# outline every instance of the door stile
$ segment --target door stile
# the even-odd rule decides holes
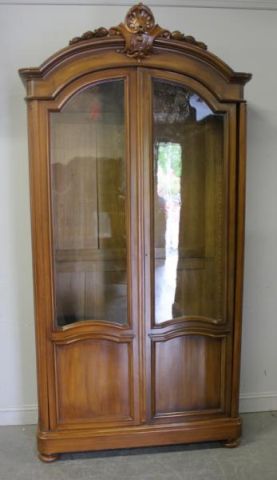
[[[224,133],[225,143],[225,150],[224,155],[226,159],[225,175],[227,187],[226,198],[226,228],[227,248],[225,260],[225,267],[227,274],[227,279],[225,287],[226,309],[226,326],[230,332],[226,338],[226,355],[225,378],[227,379],[225,393],[225,411],[229,414],[232,409],[232,383],[234,354],[233,347],[235,328],[235,282],[236,234],[236,213],[237,203],[236,194],[237,156],[236,148],[237,136],[236,130],[237,126],[236,105],[225,105],[226,112],[225,129]]]
[[[149,423],[152,417],[154,393],[151,373],[154,367],[153,363],[155,356],[151,353],[152,343],[149,333],[151,329],[153,311],[154,294],[153,289],[153,264],[152,260],[153,252],[153,218],[154,208],[153,201],[152,168],[153,158],[152,145],[153,141],[152,126],[152,82],[150,72],[146,69],[138,68],[138,96],[141,100],[139,106],[139,125],[140,161],[140,182],[141,186],[140,195],[140,200],[142,216],[141,222],[142,230],[142,257],[144,272],[144,277],[143,288],[144,292],[142,306],[143,310],[144,328],[143,336],[144,345],[143,360],[144,364],[145,380],[144,393],[145,391],[145,420]]]
[[[129,285],[128,304],[128,311],[131,322],[131,329],[134,335],[133,346],[133,368],[134,376],[133,380],[134,390],[134,418],[135,424],[139,424],[143,422],[144,388],[143,351],[144,351],[143,332],[143,317],[141,309],[143,294],[141,286],[143,277],[141,248],[140,215],[139,197],[140,187],[139,181],[140,175],[139,169],[140,163],[140,149],[137,135],[139,127],[139,121],[137,118],[137,110],[139,105],[138,92],[138,85],[136,69],[130,69],[126,85],[127,86],[125,106],[126,116],[126,149],[128,161],[127,164],[128,179],[127,192],[128,199],[127,204],[127,216],[129,241],[128,258],[129,271],[128,280]]]

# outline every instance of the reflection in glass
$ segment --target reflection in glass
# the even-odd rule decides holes
[[[57,322],[59,326],[82,320],[104,320],[120,323],[127,323],[127,298],[125,200],[126,195],[124,111],[124,80],[115,80],[90,87],[73,97],[60,112],[54,112],[50,114],[51,136],[51,170],[55,289]]]
[[[223,115],[213,113],[207,104],[194,93],[179,85],[159,80],[153,80],[154,159],[154,232],[155,272],[154,276],[155,288],[155,324],[172,319],[187,316],[199,316],[217,319],[222,318],[223,264],[223,213],[224,209],[223,188]]]

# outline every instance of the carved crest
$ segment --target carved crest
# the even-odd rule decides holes
[[[204,49],[208,49],[204,43],[196,41],[194,37],[185,35],[178,31],[171,32],[155,24],[155,20],[152,12],[150,8],[141,3],[139,3],[131,8],[127,13],[124,23],[122,23],[116,27],[108,29],[101,27],[93,31],[86,32],[80,37],[75,37],[70,41],[70,45],[95,38],[108,37],[114,37],[119,36],[125,40],[125,45],[124,52],[127,56],[135,58],[139,60],[147,56],[152,52],[154,40],[157,38],[162,38],[175,40],[192,44]]]
[[[136,33],[149,33],[154,28],[155,24],[155,20],[152,12],[149,7],[146,6],[141,3],[132,7],[128,12],[125,19],[125,25],[127,29],[131,32]]]

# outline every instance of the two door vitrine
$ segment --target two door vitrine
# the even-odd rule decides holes
[[[243,99],[243,86],[250,78],[250,74],[236,73],[192,37],[165,29],[156,24],[150,8],[140,4],[130,8],[123,23],[110,29],[100,28],[73,39],[68,47],[54,55],[38,68],[22,69],[20,74],[26,85],[28,110],[33,250],[39,411],[38,447],[42,461],[52,461],[62,452],[220,440],[233,447],[239,438],[241,425],[238,412],[243,256],[245,164],[245,103]]]

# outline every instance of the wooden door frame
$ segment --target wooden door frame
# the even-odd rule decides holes
[[[135,425],[140,422],[141,399],[139,393],[139,384],[143,378],[139,363],[139,352],[141,345],[138,317],[140,302],[140,294],[138,282],[141,275],[137,212],[137,168],[136,115],[132,105],[137,101],[136,82],[136,71],[132,68],[96,72],[85,75],[71,83],[53,100],[33,101],[29,107],[30,123],[39,127],[39,135],[35,135],[30,138],[30,149],[31,153],[30,164],[30,172],[32,207],[32,232],[34,255],[34,281],[36,304],[36,322],[39,402],[39,413],[41,429],[80,428],[85,425],[59,425],[58,416],[58,405],[56,379],[56,356],[55,351],[58,345],[65,345],[90,339],[101,339],[118,343],[122,342],[131,345],[134,341],[134,359],[129,351],[131,375],[130,381],[134,388],[129,391],[134,410],[128,422]],[[128,241],[128,319],[133,322],[126,325],[113,324],[105,321],[85,321],[60,327],[55,324],[55,287],[53,257],[53,244],[50,167],[50,112],[59,112],[70,99],[84,89],[101,82],[124,79],[126,91],[125,100],[126,124],[126,170],[127,186],[126,225]],[[112,425],[121,425],[122,422],[108,422]],[[31,129],[30,136],[34,133]]]
[[[234,399],[230,386],[231,382],[233,358],[235,354],[233,346],[235,323],[234,313],[235,303],[235,257],[236,251],[235,242],[236,230],[235,226],[236,210],[236,178],[237,160],[236,156],[237,114],[235,105],[218,101],[207,88],[188,76],[156,69],[140,68],[138,73],[140,89],[146,100],[141,107],[140,122],[143,156],[142,161],[143,165],[141,181],[143,185],[142,208],[144,212],[144,232],[145,286],[144,291],[148,293],[148,298],[145,298],[145,354],[147,391],[146,412],[148,422],[159,422],[182,421],[186,418],[194,419],[225,416],[230,414]],[[154,298],[153,240],[153,197],[151,172],[153,171],[152,106],[152,79],[160,79],[184,86],[195,92],[204,99],[214,112],[224,114],[224,165],[225,205],[226,224],[225,233],[225,265],[224,284],[225,310],[223,319],[219,321],[207,318],[188,317],[182,322],[178,319],[165,322],[160,325],[153,324]],[[161,417],[155,417],[153,403],[155,396],[154,378],[155,366],[154,354],[156,342],[164,342],[182,335],[192,335],[194,334],[214,338],[222,338],[222,354],[221,377],[222,381],[221,398],[221,408],[217,410],[194,411]]]

